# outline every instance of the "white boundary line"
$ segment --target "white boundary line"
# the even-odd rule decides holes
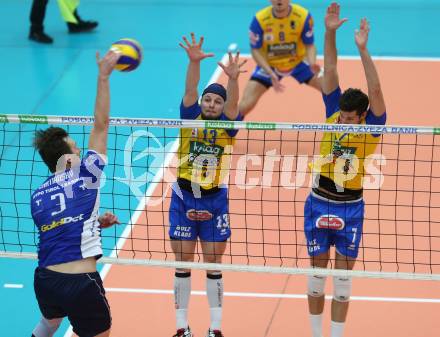
[[[151,184],[150,184],[144,196],[138,205],[135,212],[126,226],[110,255],[110,257],[116,257],[118,251],[122,248],[141,214],[145,209],[145,205],[149,202],[149,197],[158,185],[158,182],[162,180],[163,173],[168,166],[173,157],[177,151],[179,143],[178,138],[176,138],[170,151],[165,158],[163,167],[157,172],[152,181],[156,182]],[[216,68],[209,81],[207,85],[208,85],[216,81],[220,77],[222,70],[218,64]],[[100,274],[103,281],[111,269],[111,264],[105,264],[101,270]],[[72,326],[70,325],[64,335],[64,337],[71,337],[73,334]],[[224,63],[228,60],[228,55],[226,54],[222,57],[221,62]]]
[[[422,298],[400,297],[381,297],[359,296],[350,296],[351,301],[381,302],[394,302],[417,303],[440,303],[440,298]],[[306,294],[289,294],[267,293],[230,292],[224,292],[224,296],[229,297],[259,298],[280,299],[307,299]],[[106,288],[106,291],[112,293],[127,293],[144,294],[173,295],[173,290],[159,289],[122,288]],[[191,294],[197,296],[206,296],[206,291],[191,291]],[[331,300],[332,296],[325,296],[326,300]]]
[[[24,285],[22,284],[11,284],[5,283],[4,286],[4,288],[7,288],[20,289],[24,288]]]
[[[397,56],[372,56],[373,60],[395,61],[416,62],[440,62],[440,57],[404,57],[406,56],[401,57]],[[337,60],[360,60],[360,56],[354,55],[339,55]],[[248,58],[252,58],[251,54],[245,53],[241,54],[240,52],[240,57]],[[323,60],[323,55],[317,55],[317,59],[322,60]]]

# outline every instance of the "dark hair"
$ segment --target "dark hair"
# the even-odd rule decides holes
[[[341,96],[339,100],[339,106],[340,110],[349,112],[352,111],[356,111],[359,116],[368,109],[369,104],[369,100],[368,96],[359,89],[350,88],[346,90]]]
[[[37,130],[35,133],[35,137],[33,141],[33,146],[39,153],[41,157],[52,173],[56,172],[56,166],[58,161],[60,157],[66,154],[71,154],[72,150],[64,138],[68,137],[68,133],[64,129],[57,127],[50,127],[45,130]]]

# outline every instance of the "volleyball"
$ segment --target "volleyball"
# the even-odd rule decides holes
[[[127,38],[124,38],[117,41],[111,45],[111,50],[120,52],[121,56],[118,61],[114,69],[124,72],[128,72],[132,71],[138,67],[142,60],[142,48],[140,44],[136,40]]]

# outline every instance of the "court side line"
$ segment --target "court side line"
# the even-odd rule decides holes
[[[24,285],[22,284],[11,284],[5,283],[4,286],[4,288],[20,289],[24,288]]]
[[[359,296],[350,296],[350,300],[356,301],[377,302],[395,302],[418,303],[440,303],[440,299],[427,298],[393,297],[381,297]],[[231,297],[258,298],[281,299],[302,299],[306,300],[307,296],[304,294],[287,294],[265,293],[232,292],[224,292],[224,296]],[[173,290],[151,289],[129,288],[106,288],[106,292],[115,293],[125,293],[148,294],[169,295],[173,295]],[[197,296],[206,296],[206,291],[191,291],[191,294]],[[333,296],[327,295],[325,300],[331,300]]]
[[[121,250],[136,223],[143,211],[145,211],[145,207],[158,184],[162,180],[164,171],[168,166],[177,151],[179,142],[177,137],[169,153],[167,155],[164,161],[163,166],[155,175],[153,179],[154,183],[151,183],[142,199],[139,203],[134,213],[117,242],[110,255],[110,257],[117,257],[117,252]],[[218,64],[207,85],[211,84],[220,77],[222,70]],[[112,264],[105,264],[101,270],[100,274],[103,281],[110,270]],[[63,337],[72,337],[73,333],[71,324],[66,331]],[[221,60],[222,63],[226,63],[228,59],[228,55],[224,54]]]
[[[440,57],[404,57],[394,56],[372,56],[373,60],[395,61],[418,62],[440,62]],[[352,55],[341,55],[337,57],[340,60],[360,60],[360,56]],[[251,54],[243,53],[244,54],[240,54],[240,57],[248,58],[252,58]],[[317,55],[317,59],[322,60],[323,60],[323,55]]]

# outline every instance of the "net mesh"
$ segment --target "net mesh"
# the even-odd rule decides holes
[[[330,130],[328,125],[255,123],[212,123],[200,121],[114,119],[110,128],[108,146],[108,163],[101,186],[101,211],[108,210],[118,215],[123,224],[102,231],[104,254],[112,258],[104,261],[113,263],[162,262],[164,266],[175,266],[168,233],[168,216],[172,185],[176,180],[178,161],[176,153],[179,139],[179,128],[216,127],[223,126],[239,128],[232,154],[227,178],[232,235],[223,258],[222,270],[236,266],[247,271],[269,271],[273,267],[276,272],[307,273],[309,262],[304,232],[304,204],[312,185],[310,162],[318,155],[323,131]],[[355,270],[366,277],[389,273],[398,278],[406,273],[423,275],[428,279],[438,279],[440,271],[440,139],[434,128],[390,127],[375,131],[383,134],[365,173],[364,183],[365,216],[362,239]],[[72,117],[26,118],[22,116],[4,116],[5,122],[0,124],[0,250],[4,256],[13,253],[35,253],[38,241],[38,233],[30,215],[30,195],[49,175],[48,169],[31,145],[35,130],[48,127],[41,122],[64,127],[82,150],[86,150],[92,122],[90,118]],[[196,246],[196,263],[203,267],[201,249]],[[355,129],[365,133],[367,129]]]

